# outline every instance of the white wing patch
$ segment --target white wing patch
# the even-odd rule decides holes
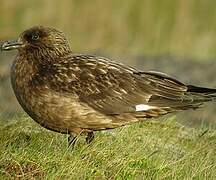
[[[142,111],[147,111],[151,109],[156,109],[157,107],[144,104],[138,104],[140,105],[136,105],[135,108],[137,112]]]

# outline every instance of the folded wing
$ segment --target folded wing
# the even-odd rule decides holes
[[[165,74],[157,72],[147,72],[139,71],[135,69],[127,67],[119,63],[116,63],[101,57],[78,55],[73,55],[66,61],[60,66],[57,64],[52,65],[49,75],[43,74],[45,75],[51,89],[69,94],[77,94],[81,102],[102,113],[107,115],[134,114],[135,117],[154,117],[171,112],[175,111],[198,108],[203,102],[211,100],[210,96],[204,93],[189,91],[188,86]],[[56,87],[61,87],[61,89],[56,89]],[[45,72],[49,71],[47,68]]]

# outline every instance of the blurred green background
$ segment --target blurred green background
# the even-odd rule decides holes
[[[15,1],[11,0],[0,0],[1,5],[0,10],[0,15],[1,39],[16,36],[21,31],[33,25],[43,25],[56,27],[64,31],[71,41],[72,47],[77,51],[87,52],[99,49],[110,54],[148,54],[153,55],[158,54],[171,53],[180,56],[188,56],[198,58],[206,58],[215,57],[216,34],[215,30],[216,26],[216,13],[215,8],[216,2],[213,0],[155,0],[127,0],[123,1],[117,0],[111,0],[107,1],[99,0],[93,0],[89,1],[85,0],[22,0]]]
[[[216,79],[215,75],[216,63],[215,61],[216,53],[215,49],[216,45],[216,13],[215,9],[216,5],[216,1],[210,0],[129,0],[122,1],[118,0],[111,0],[107,1],[99,0],[36,0],[0,0],[0,41],[17,37],[20,32],[34,25],[42,25],[55,27],[65,32],[69,40],[73,50],[77,53],[100,54],[139,68],[145,70],[153,70],[162,71],[176,77],[184,82],[199,85],[216,87]],[[0,57],[0,108],[2,119],[7,118],[21,111],[13,95],[9,81],[9,66],[16,52],[1,52]],[[197,124],[215,124],[214,113],[216,109],[214,103],[207,108],[200,109],[196,112],[191,112],[181,113],[177,119],[192,125]]]

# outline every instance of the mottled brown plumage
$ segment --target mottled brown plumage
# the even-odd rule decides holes
[[[68,42],[63,33],[52,28],[37,26],[23,32],[19,37],[17,41],[6,41],[2,46],[2,50],[18,49],[18,53],[11,69],[11,81],[16,97],[23,108],[29,115],[33,119],[45,128],[62,133],[68,133],[72,135],[71,141],[74,145],[74,137],[79,134],[83,133],[87,133],[87,142],[91,142],[94,137],[93,131],[115,128],[121,126],[146,118],[157,117],[172,112],[189,109],[197,109],[203,102],[212,101],[216,95],[216,89],[201,88],[193,86],[188,86],[172,78],[165,74],[157,72],[146,72],[135,69],[102,57],[87,55],[77,55],[72,52]]]

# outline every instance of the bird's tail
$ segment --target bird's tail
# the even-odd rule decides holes
[[[211,101],[216,101],[216,89],[208,88],[200,87],[191,85],[187,85],[187,91],[188,95],[192,97],[194,102],[199,102],[201,103]]]

